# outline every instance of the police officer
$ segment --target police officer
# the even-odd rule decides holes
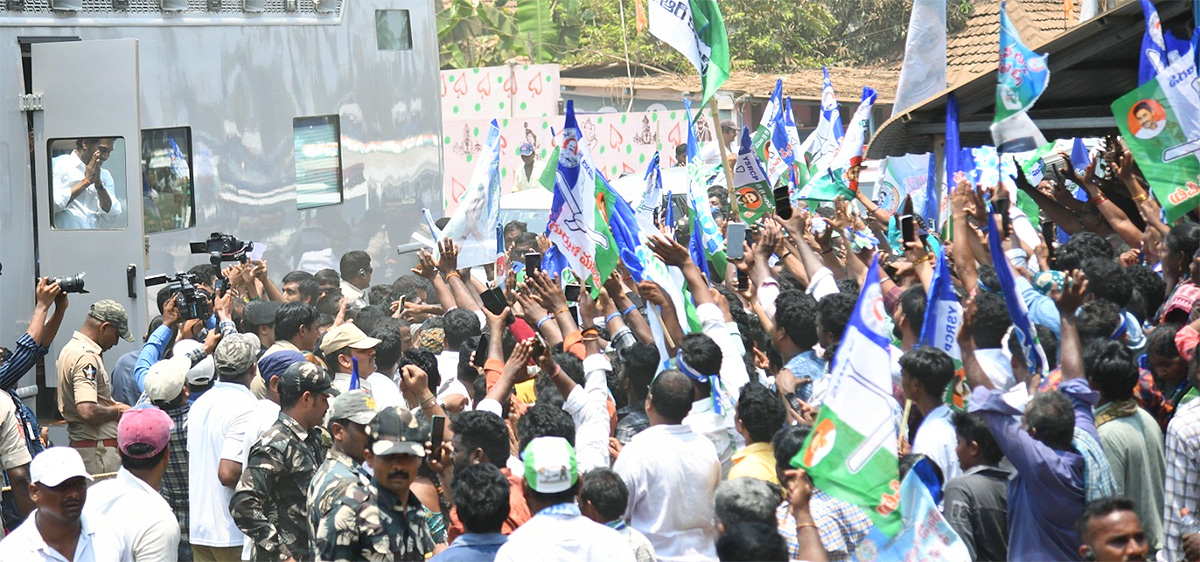
[[[353,390],[342,394],[333,400],[330,408],[328,427],[333,441],[327,457],[317,470],[308,489],[307,502],[309,509],[309,528],[314,543],[320,539],[317,532],[320,522],[333,508],[336,501],[346,495],[347,489],[356,484],[366,487],[370,477],[360,468],[365,458],[368,425],[376,417],[376,405],[374,399],[363,390]],[[314,553],[320,547],[314,544]]]
[[[354,485],[319,524],[317,558],[323,560],[355,560],[422,561],[435,547],[420,501],[410,490],[425,453],[424,445],[429,433],[408,410],[386,407],[379,412],[369,426],[368,441],[365,457],[374,474],[366,487]]]
[[[117,447],[117,419],[131,406],[114,400],[111,393],[111,381],[103,363],[102,353],[116,345],[118,337],[130,342],[134,340],[128,329],[127,313],[122,305],[112,300],[102,300],[92,305],[81,329],[76,331],[61,351],[56,364],[58,386],[57,393],[59,411],[67,423],[70,446],[78,450],[90,474],[114,473],[120,465],[120,456]]]
[[[338,394],[326,372],[312,363],[301,362],[290,365],[279,378],[277,385],[281,410],[277,421],[263,434],[252,448],[230,504],[231,513],[236,524],[254,544],[252,560],[312,560],[306,496],[313,475],[326,453],[319,429],[329,405],[328,398]]]

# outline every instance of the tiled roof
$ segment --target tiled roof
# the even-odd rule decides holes
[[[760,98],[769,98],[777,78],[782,78],[784,95],[788,95],[797,100],[819,100],[823,81],[822,69],[812,69],[796,69],[792,72],[781,75],[743,71],[735,71],[720,90],[739,94],[747,94]],[[832,82],[841,99],[857,99],[862,86],[870,86],[877,91],[878,103],[889,103],[894,99],[899,73],[898,69],[833,67],[829,69]],[[672,90],[680,92],[698,92],[700,84],[698,76],[694,74],[658,74],[634,78],[634,89]],[[563,69],[560,82],[563,86],[610,89],[617,93],[628,87],[629,81],[626,76],[598,78],[581,77],[570,69]]]
[[[981,71],[998,65],[999,24],[1000,1],[982,0],[973,3],[973,13],[962,30],[951,35],[947,40],[947,78],[950,86],[957,86]],[[1063,0],[1010,0],[1007,4],[1008,15],[1026,46],[1035,50],[1068,29]],[[1071,27],[1078,24],[1078,6],[1070,17]]]

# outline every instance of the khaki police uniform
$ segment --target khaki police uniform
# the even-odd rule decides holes
[[[120,465],[120,458],[117,446],[117,431],[118,421],[114,419],[99,425],[88,424],[78,412],[78,403],[93,402],[103,406],[115,406],[111,391],[111,382],[101,357],[102,348],[82,333],[74,332],[72,338],[63,348],[56,363],[58,387],[58,408],[66,423],[71,446],[79,451],[90,474],[98,474],[116,471]]]

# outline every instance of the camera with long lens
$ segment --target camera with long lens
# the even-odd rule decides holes
[[[247,252],[253,249],[253,242],[239,240],[234,236],[214,231],[207,240],[190,243],[191,254],[209,254],[211,264],[219,267],[222,262],[234,262],[247,263]]]
[[[199,280],[199,275],[181,272],[171,276],[164,274],[146,277],[145,286],[150,287],[167,283],[169,290],[175,293],[174,299],[181,319],[186,320],[201,318],[206,318],[211,315],[211,309],[209,295],[203,290],[196,287]]]
[[[60,288],[63,293],[76,293],[87,294],[90,292],[85,289],[85,282],[84,277],[87,272],[81,272],[76,275],[52,278],[48,279],[50,284],[57,282]]]

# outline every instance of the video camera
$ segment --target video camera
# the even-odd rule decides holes
[[[191,254],[209,254],[212,265],[219,267],[222,262],[237,262],[244,263],[248,262],[247,252],[253,249],[253,242],[244,242],[231,235],[215,232],[206,240],[199,242],[190,242]]]
[[[222,262],[235,262],[244,263],[248,261],[247,253],[252,250],[254,246],[253,242],[244,242],[231,235],[215,232],[206,240],[199,242],[190,242],[190,249],[193,254],[209,254],[211,264],[219,268]],[[224,296],[230,287],[229,280],[222,274],[218,279],[214,288],[219,296]]]
[[[201,318],[207,318],[211,313],[210,301],[207,292],[195,286],[199,281],[199,275],[181,272],[171,276],[164,274],[146,277],[144,286],[149,287],[169,283],[168,289],[175,293],[174,297],[181,319],[186,320]]]

